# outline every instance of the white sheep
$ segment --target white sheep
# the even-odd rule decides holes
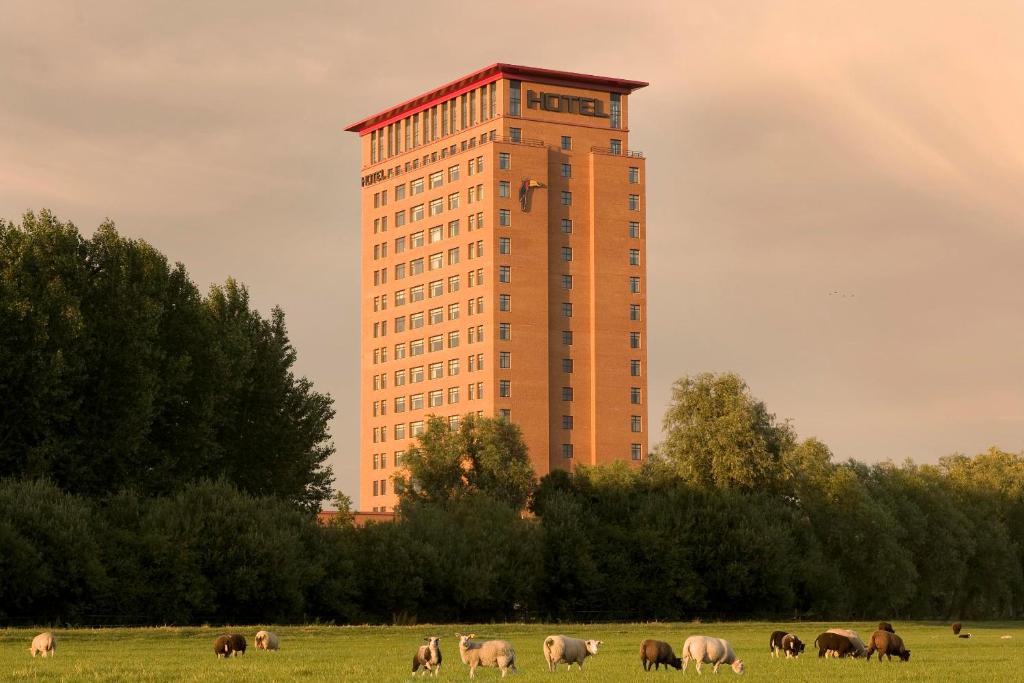
[[[475,634],[466,635],[456,634],[459,639],[459,650],[462,661],[470,667],[470,678],[475,678],[475,670],[479,666],[500,668],[503,679],[509,671],[517,671],[515,663],[515,651],[509,642],[502,640],[491,640],[480,643],[474,643],[471,639],[476,638]]]
[[[427,644],[419,646],[416,654],[414,655],[412,663],[412,673],[414,676],[419,668],[423,668],[422,675],[432,671],[433,676],[438,677],[442,661],[442,654],[439,645],[440,636],[424,637]]]
[[[558,663],[566,663],[570,670],[573,663],[577,664],[581,670],[586,656],[598,654],[598,647],[604,642],[597,640],[582,640],[559,635],[553,635],[546,638],[543,645],[543,652],[549,667],[549,671],[554,672]]]
[[[729,664],[736,674],[741,674],[745,671],[743,662],[737,658],[728,641],[717,638],[705,636],[691,636],[685,640],[683,648],[683,671],[685,671],[690,660],[695,660],[697,673],[701,674],[701,667],[703,663],[713,664],[713,672],[717,673],[721,664]]]
[[[41,653],[42,657],[54,656],[57,645],[57,639],[51,632],[45,632],[36,636],[31,643],[30,652],[32,657],[35,657],[37,653]]]
[[[861,657],[865,655],[867,648],[864,642],[857,632],[848,629],[830,628],[827,632],[845,636],[849,639],[854,649],[853,656],[856,657]]]
[[[257,650],[274,651],[279,650],[279,638],[276,633],[263,630],[257,632],[254,641],[254,645]]]

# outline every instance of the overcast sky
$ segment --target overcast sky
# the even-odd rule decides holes
[[[26,210],[48,207],[89,235],[106,216],[127,236],[143,238],[186,267],[202,290],[232,275],[247,284],[257,308],[284,307],[300,371],[335,398],[336,485],[353,495],[357,489],[359,162],[357,138],[343,126],[444,82],[498,61],[650,81],[630,102],[631,146],[647,154],[650,394],[651,425],[659,425],[673,380],[687,373],[737,371],[776,416],[792,419],[799,434],[825,440],[839,459],[932,461],[950,452],[976,453],[992,445],[1019,452],[1024,446],[1024,4],[1018,2],[727,2],[428,2],[50,2],[0,0],[0,216],[16,220]]]

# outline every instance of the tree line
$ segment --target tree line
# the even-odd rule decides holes
[[[266,319],[250,307],[245,287],[231,280],[201,295],[186,273],[144,242],[123,238],[107,223],[90,239],[46,212],[0,226],[0,624],[49,623],[102,624],[477,621],[525,619],[612,620],[773,617],[827,619],[1018,617],[1024,608],[1024,454],[992,449],[976,456],[950,455],[936,464],[836,462],[824,442],[799,438],[790,422],[777,419],[736,374],[702,374],[677,380],[664,421],[664,440],[639,468],[625,463],[554,471],[537,481],[518,427],[500,418],[466,416],[454,431],[443,418],[431,418],[394,483],[401,496],[396,522],[355,527],[347,514],[326,528],[312,514],[331,493],[329,422],[332,400],[292,373],[295,356],[279,309]]]

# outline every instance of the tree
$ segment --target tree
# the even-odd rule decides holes
[[[312,513],[330,496],[332,472],[324,463],[334,450],[327,427],[334,413],[330,396],[316,392],[309,380],[292,374],[297,355],[288,338],[283,312],[276,307],[268,320],[251,308],[245,286],[231,279],[202,298],[182,264],[169,265],[165,256],[146,242],[122,237],[109,220],[89,239],[83,238],[76,227],[46,212],[25,214],[20,225],[0,220],[0,476],[46,477],[66,491],[100,497],[128,488],[147,496],[171,493],[200,478],[227,477],[243,490],[256,495],[274,495]]]
[[[782,455],[795,445],[795,435],[788,422],[778,423],[762,402],[752,397],[745,382],[735,373],[712,374],[705,373],[694,377],[683,377],[673,384],[672,400],[663,420],[665,439],[656,452],[656,456],[670,463],[682,478],[698,485],[752,491],[778,487]]]
[[[483,493],[517,510],[524,508],[534,485],[534,475],[527,450],[519,427],[502,418],[482,418],[469,414],[462,419],[457,430],[453,430],[444,418],[433,416],[428,418],[425,431],[418,437],[417,444],[406,453],[403,461],[408,475],[396,475],[396,482],[403,503],[421,502],[443,504],[474,493]]]

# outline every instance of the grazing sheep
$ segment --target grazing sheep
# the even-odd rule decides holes
[[[227,657],[232,654],[230,638],[228,635],[221,635],[215,640],[214,647],[214,651],[218,658]]]
[[[262,630],[255,635],[254,644],[255,649],[267,651],[275,651],[279,650],[279,639],[276,633]]]
[[[55,656],[57,641],[56,637],[50,632],[45,632],[37,635],[32,641],[30,648],[30,652],[33,659],[39,653],[42,657]]]
[[[678,670],[682,668],[683,664],[681,659],[676,656],[671,646],[666,642],[650,639],[646,639],[641,643],[640,650],[641,661],[645,671],[649,671],[653,665],[655,670],[659,669],[660,665],[671,666]]]
[[[685,671],[690,660],[695,660],[697,673],[701,674],[701,667],[703,663],[713,664],[713,672],[717,673],[721,664],[729,664],[736,674],[741,674],[745,671],[743,662],[737,658],[728,641],[713,637],[699,636],[689,636],[684,643],[683,650],[683,671]]]
[[[888,631],[882,630],[877,630],[872,635],[866,655],[866,660],[870,660],[872,655],[876,650],[878,653],[878,661],[881,662],[884,654],[890,662],[892,655],[897,655],[902,661],[907,662],[910,658],[910,651],[905,649],[904,644],[900,636]]]
[[[515,651],[509,642],[502,640],[491,640],[480,643],[471,642],[475,634],[466,635],[456,634],[459,639],[459,650],[462,661],[470,667],[470,678],[475,678],[475,671],[478,666],[499,668],[503,679],[509,671],[516,671],[515,658]]]
[[[805,650],[805,646],[795,634],[784,632],[786,631],[773,631],[770,637],[770,652],[773,656],[778,657],[780,652],[785,654],[787,658],[796,658]]]
[[[552,635],[545,639],[543,646],[543,652],[549,667],[549,672],[554,672],[557,664],[565,662],[570,670],[573,663],[577,664],[581,671],[586,657],[590,655],[597,655],[599,646],[604,642],[597,640],[582,640],[559,635]]]
[[[891,624],[892,623],[886,622],[880,622],[878,625],[877,630],[882,631],[886,631],[890,633],[895,633],[894,629]]]
[[[440,636],[432,636],[423,638],[428,644],[419,646],[416,654],[414,655],[412,663],[412,674],[415,675],[418,669],[423,668],[422,675],[432,671],[433,676],[438,676],[442,661],[442,656],[439,644]]]
[[[971,638],[972,634],[968,632],[966,633],[961,633],[956,637],[963,639],[967,639]]]
[[[823,632],[815,639],[814,643],[818,650],[818,658],[830,656],[839,657],[854,656],[856,649],[847,636],[831,632]]]
[[[232,656],[237,656],[240,654],[244,655],[246,651],[247,645],[246,639],[240,634],[229,634],[228,637]]]
[[[952,624],[952,630],[954,634],[955,635],[959,635],[962,629],[962,625],[961,622],[956,622]]]
[[[853,648],[853,654],[854,658],[863,656],[867,649],[863,641],[857,632],[847,629],[832,628],[827,631],[829,633],[837,634],[845,636],[848,638]]]

